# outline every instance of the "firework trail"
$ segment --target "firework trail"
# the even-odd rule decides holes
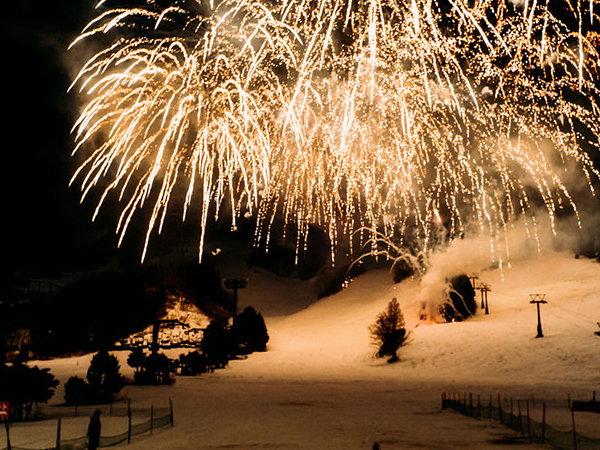
[[[97,184],[102,193],[98,210],[113,190],[124,205],[117,229],[122,239],[135,212],[149,202],[151,210],[143,258],[153,231],[160,232],[171,203],[182,202],[184,218],[193,202],[201,204],[201,256],[206,225],[225,203],[231,204],[232,226],[243,213],[257,215],[256,243],[267,243],[276,216],[297,229],[297,254],[307,244],[309,225],[316,224],[328,231],[334,258],[339,244],[357,230],[366,230],[362,241],[382,235],[428,250],[442,215],[451,237],[473,232],[488,233],[493,253],[512,219],[529,213],[535,229],[534,207],[543,203],[553,224],[558,209],[567,204],[577,214],[565,175],[574,167],[591,188],[599,175],[589,157],[598,151],[600,131],[598,35],[592,30],[599,25],[593,2],[539,1],[386,0],[182,1],[141,0],[121,6],[101,1],[98,15],[74,43],[95,38],[110,42],[85,64],[72,86],[78,87],[85,105],[75,126],[76,152],[86,154],[72,180],[80,180],[84,198]]]

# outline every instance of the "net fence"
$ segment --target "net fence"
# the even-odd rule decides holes
[[[127,417],[130,413],[135,417],[150,417],[153,411],[155,416],[169,415],[170,407],[148,408],[124,406],[115,406],[111,404],[106,405],[88,405],[80,406],[72,405],[68,406],[58,405],[39,405],[36,411],[36,418],[45,420],[52,419],[75,417],[89,417],[97,410],[102,411],[102,416],[119,417]]]
[[[126,417],[126,430],[121,433],[113,435],[100,436],[99,447],[109,447],[131,442],[132,437],[147,433],[151,433],[156,429],[167,426],[173,426],[173,408],[171,402],[169,407],[159,408],[130,408],[126,407],[114,408],[110,406],[62,407],[48,407],[43,415],[44,419],[60,419],[64,418],[89,416],[98,409],[113,417]],[[8,444],[4,447],[0,447],[0,450],[83,450],[88,449],[89,445],[88,435],[70,439],[60,439],[60,421],[59,423],[56,442],[56,446],[40,448],[22,447]],[[139,423],[132,423],[134,417],[148,418]]]
[[[475,400],[470,396],[448,396],[444,394],[442,398],[442,408],[455,410],[466,416],[478,419],[494,420],[528,437],[533,441],[548,444],[559,450],[600,450],[600,440],[584,436],[573,430],[567,431],[561,431],[549,425],[544,421],[540,422],[531,418],[529,414],[520,411],[516,413],[512,410],[507,410],[500,406],[493,405],[491,398],[487,405],[482,405],[479,397]],[[499,400],[498,405],[502,405]]]

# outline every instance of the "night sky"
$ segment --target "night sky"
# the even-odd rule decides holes
[[[8,224],[4,233],[4,259],[8,262],[9,272],[25,271],[34,276],[47,275],[52,272],[93,269],[116,256],[139,261],[144,228],[132,225],[124,242],[124,248],[118,250],[115,229],[117,207],[105,207],[96,222],[91,221],[94,204],[94,197],[80,206],[78,185],[68,188],[68,183],[78,163],[69,156],[74,146],[70,130],[77,115],[76,95],[66,93],[72,79],[86,57],[81,47],[69,52],[67,47],[94,15],[95,0],[19,0],[6,2],[1,17],[2,24],[4,96],[8,99],[3,102],[6,112],[2,132],[3,168],[7,176],[3,178],[5,198],[8,204],[4,209],[3,218]],[[197,243],[196,235],[190,235],[188,239]],[[187,233],[182,226],[177,232],[181,234]]]
[[[80,207],[78,187],[68,188],[68,182],[77,163],[69,157],[74,144],[70,132],[77,110],[74,96],[66,93],[77,64],[77,53],[66,51],[70,42],[81,30],[93,15],[93,0],[59,0],[50,2],[41,0],[8,1],[3,5],[2,24],[4,95],[8,98],[3,103],[7,113],[3,122],[3,168],[8,175],[3,182],[8,204],[3,215],[8,231],[3,233],[4,243],[4,257],[12,271],[25,271],[35,275],[43,275],[53,271],[91,268],[116,251],[114,226],[91,222],[91,202]]]
[[[3,121],[3,166],[8,175],[3,181],[8,204],[3,215],[8,225],[4,234],[4,256],[9,270],[4,274],[21,273],[34,277],[60,276],[63,272],[93,270],[106,265],[134,266],[140,263],[146,228],[143,214],[136,215],[120,248],[115,231],[121,206],[108,200],[95,221],[91,220],[101,190],[97,189],[80,205],[80,185],[67,186],[79,163],[71,154],[74,144],[71,128],[78,115],[77,92],[67,92],[72,80],[88,58],[96,52],[82,44],[68,51],[69,45],[96,14],[96,0],[19,0],[8,2],[1,17],[4,48],[5,106],[9,117]],[[185,260],[198,261],[199,228],[197,221],[190,220],[182,224],[180,215],[176,215],[161,237],[154,236],[151,241],[150,256],[157,256],[170,251],[180,257],[185,249]],[[229,222],[215,224],[209,232],[212,236],[251,240],[253,223],[242,224],[237,236],[231,236]]]

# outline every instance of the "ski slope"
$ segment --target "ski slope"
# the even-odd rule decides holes
[[[513,255],[510,266],[493,267],[488,259],[460,244],[433,258],[426,277],[393,284],[387,270],[370,271],[354,280],[347,289],[317,301],[310,281],[284,279],[268,273],[247,269],[248,286],[240,292],[240,306],[251,305],[264,313],[271,339],[267,352],[252,355],[246,360],[232,361],[226,369],[192,378],[179,377],[172,387],[127,386],[121,394],[137,406],[165,405],[170,397],[175,405],[176,426],[133,442],[130,450],[177,449],[369,449],[378,441],[382,449],[500,448],[514,437],[514,433],[497,424],[465,418],[453,412],[440,410],[441,392],[471,392],[485,399],[496,395],[530,401],[533,418],[540,419],[542,402],[548,405],[548,420],[553,426],[569,430],[571,417],[567,409],[568,399],[590,399],[594,390],[600,391],[600,337],[593,334],[600,319],[600,265],[594,260],[573,258],[573,253],[525,251]],[[459,272],[474,274],[490,286],[488,316],[480,308],[472,319],[459,323],[436,324],[419,320],[424,301],[440,302],[445,294],[445,279]],[[394,364],[375,359],[367,328],[394,296],[401,303],[410,333],[409,343],[400,350],[400,361]],[[90,355],[35,363],[50,369],[62,382],[52,402],[62,402],[62,385],[71,375],[85,376]],[[577,415],[578,432],[600,438],[600,415],[581,413]],[[543,293],[548,303],[540,307],[544,338],[536,338],[537,313],[535,305],[530,304],[530,294]],[[13,445],[18,445],[26,426],[15,425]],[[127,352],[118,352],[124,374],[132,375],[126,363]],[[550,448],[539,444],[521,444],[520,448]],[[26,432],[30,446],[34,433],[30,430]],[[83,434],[87,423],[81,422]]]

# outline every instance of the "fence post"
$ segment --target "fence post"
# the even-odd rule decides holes
[[[515,415],[514,417],[513,399],[514,398],[510,397],[510,421],[509,428],[513,429],[514,431],[515,427],[514,423]]]
[[[172,399],[169,398],[170,417],[171,426],[174,426],[173,406],[173,404]]]
[[[481,418],[481,397],[479,393],[478,396],[478,417]]]
[[[469,401],[470,417],[474,417],[473,414],[473,408],[472,393],[469,393]]]
[[[132,415],[130,405],[130,400],[128,400],[128,407],[127,411],[128,419],[128,436],[127,441],[129,445],[131,442],[132,422]]]
[[[520,400],[517,400],[518,412],[518,431],[522,433],[523,433],[522,415],[521,410]]]
[[[56,450],[60,450],[60,445],[61,427],[61,420],[59,417],[57,427],[56,446]]]
[[[545,443],[545,436],[546,418],[546,405],[547,404],[543,403],[542,426],[542,443]]]
[[[153,434],[153,429],[154,413],[154,409],[153,405],[151,405],[151,409],[150,414],[151,412],[150,421],[150,434]]]
[[[500,423],[503,423],[502,413],[502,409],[501,398],[500,394],[498,394],[498,399],[499,415],[499,419]]]
[[[7,446],[7,450],[11,450],[12,449],[10,439],[9,424],[9,420],[5,421],[6,437]]]
[[[528,399],[526,403],[527,417],[527,434],[529,438],[531,438],[530,419],[529,401]]]
[[[490,395],[488,407],[489,409],[489,418],[491,422],[493,419],[493,405],[492,400],[493,398],[491,393]]]
[[[575,424],[575,418],[573,409],[571,409],[572,422],[573,430],[573,449],[576,450],[577,450],[577,436]]]

